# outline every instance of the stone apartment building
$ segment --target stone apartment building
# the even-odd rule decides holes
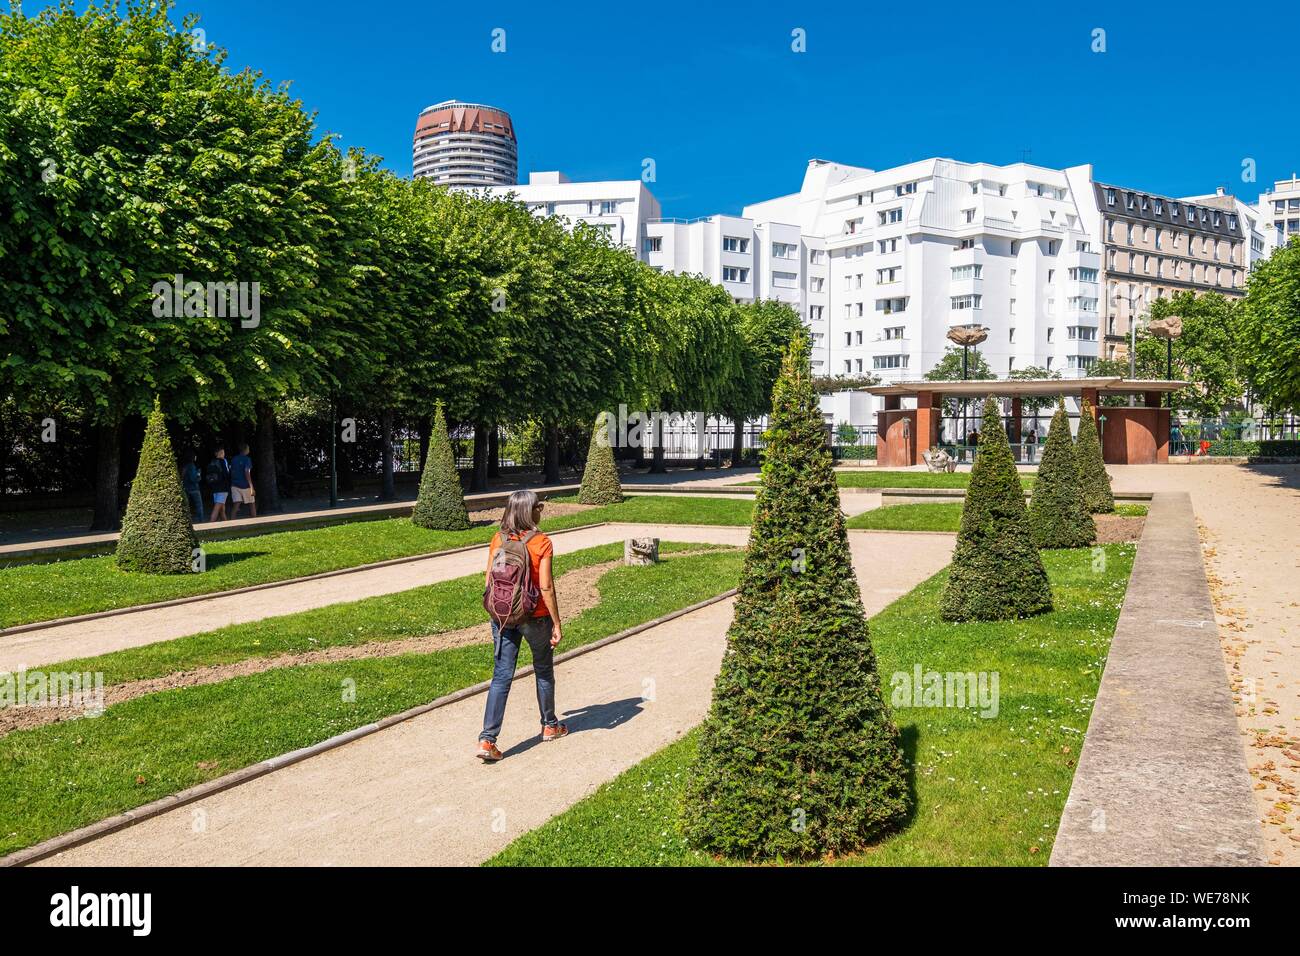
[[[1235,198],[1225,195],[1179,199],[1101,183],[1094,183],[1095,199],[1102,223],[1104,301],[1102,318],[1104,359],[1126,359],[1132,318],[1146,316],[1154,302],[1188,290],[1197,293],[1217,292],[1230,297],[1243,296],[1251,259],[1251,223],[1243,221]]]

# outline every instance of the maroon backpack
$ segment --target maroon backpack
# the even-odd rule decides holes
[[[526,545],[537,532],[531,530],[521,539],[514,539],[503,535],[499,548],[494,555],[489,569],[483,602],[485,609],[493,620],[501,627],[515,626],[527,620],[537,607],[540,595],[532,574],[530,555]]]

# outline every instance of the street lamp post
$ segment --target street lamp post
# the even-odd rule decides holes
[[[968,362],[969,348],[985,341],[988,337],[989,329],[980,325],[973,324],[953,327],[949,329],[946,337],[955,344],[960,345],[963,349],[962,381],[966,381],[969,375]],[[962,416],[963,426],[968,426],[968,399],[964,397],[962,405]]]
[[[1182,328],[1182,318],[1177,315],[1170,315],[1161,318],[1152,320],[1149,324],[1149,330],[1154,337],[1166,339],[1167,348],[1167,380],[1172,381],[1172,346],[1173,340],[1181,336]],[[1169,395],[1169,405],[1172,410],[1174,400],[1172,391]]]

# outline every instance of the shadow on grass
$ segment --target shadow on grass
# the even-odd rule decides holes
[[[249,559],[268,556],[271,552],[263,550],[255,551],[233,552],[206,555],[207,568],[209,572],[228,565],[232,565]]]

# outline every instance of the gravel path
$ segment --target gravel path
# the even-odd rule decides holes
[[[507,758],[498,765],[482,766],[471,756],[482,720],[483,696],[468,698],[48,859],[42,865],[474,865],[594,791],[598,786],[696,726],[706,712],[732,613],[731,599],[707,607],[557,666],[558,705],[572,733],[561,741],[539,746],[532,677],[521,678],[513,690],[500,742]],[[854,533],[851,542],[867,611],[872,614],[947,564],[952,550],[952,536]],[[682,527],[660,535],[682,541]]]
[[[1278,865],[1300,866],[1300,466],[1247,466],[1201,464],[1161,466],[1111,466],[1115,490],[1188,491],[1202,532],[1203,550],[1225,658],[1226,676],[1233,688],[1241,737],[1252,778],[1269,862]]]

